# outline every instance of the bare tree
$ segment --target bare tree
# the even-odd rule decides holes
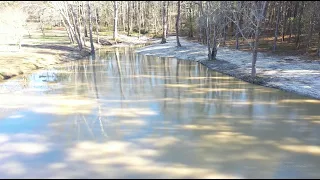
[[[259,40],[261,36],[270,36],[274,37],[270,46],[273,52],[285,43],[277,44],[281,34],[283,41],[287,34],[290,40],[292,34],[298,48],[307,47],[308,52],[314,52],[314,49],[318,49],[315,37],[318,35],[319,29],[318,21],[320,20],[317,10],[317,2],[298,2],[296,3],[288,1],[282,2],[270,2],[269,6],[267,1],[230,1],[222,2],[218,1],[214,2],[208,1],[194,1],[188,2],[178,1],[181,10],[176,9],[176,5],[167,1],[150,2],[142,1],[135,2],[131,1],[119,3],[118,1],[112,1],[110,2],[104,2],[102,6],[97,2],[91,3],[91,8],[94,8],[92,16],[96,33],[99,40],[99,31],[108,31],[113,29],[113,37],[116,41],[118,34],[118,20],[121,22],[120,27],[129,35],[133,30],[140,34],[151,33],[155,35],[162,35],[161,43],[167,43],[168,32],[175,29],[177,42],[177,46],[179,46],[180,36],[197,36],[200,42],[208,46],[208,59],[215,59],[220,44],[228,43],[230,39],[235,39],[235,48],[239,49],[241,41],[247,41],[252,51],[252,71],[252,75],[255,76],[255,64],[257,60],[257,53],[259,46]],[[80,5],[79,1],[61,1],[59,2],[51,2],[47,4],[57,4],[55,9],[59,12],[62,20],[61,23],[65,26],[69,39],[71,43],[76,42],[80,50],[84,44],[84,36],[86,36],[88,15],[87,14],[87,9]],[[40,20],[47,26],[45,18],[49,11],[45,10]]]
[[[118,18],[118,2],[116,1],[114,1],[114,19],[113,34],[113,39],[116,41],[118,34],[117,30]]]
[[[236,18],[235,16],[236,32],[236,47],[234,48],[239,49],[239,38],[240,34],[239,29],[242,29],[241,23],[242,19],[241,16],[242,18],[241,14],[243,13],[236,13],[238,14],[234,14],[232,15],[237,16]],[[242,1],[236,1],[236,6],[235,4],[236,8],[235,6],[237,12],[241,12],[242,5]]]
[[[167,17],[166,8],[166,1],[163,1],[162,12],[162,13],[163,28],[162,28],[163,30],[161,43],[163,43],[161,44],[166,43],[166,39],[167,25],[167,20],[166,15]]]
[[[227,16],[227,18],[234,22],[243,38],[246,39],[252,50],[252,59],[251,76],[254,77],[256,76],[256,64],[258,52],[259,42],[259,37],[261,30],[261,26],[264,19],[266,10],[268,3],[267,1],[254,1],[250,2],[246,2],[244,6],[238,11],[234,10],[232,11],[233,15],[231,16]],[[246,27],[244,27],[240,28],[238,21],[238,19],[232,19],[240,17],[234,14],[242,14],[247,21]],[[243,32],[247,31],[247,32],[250,37],[253,32],[254,35],[254,39],[252,43]]]
[[[169,18],[169,11],[170,1],[167,1],[166,10],[166,26],[167,24],[166,32],[166,36],[168,36],[169,30],[171,26],[170,27]]]
[[[95,51],[93,42],[92,31],[92,18],[91,14],[90,1],[87,1],[88,14],[89,22],[89,33],[90,37],[91,53],[94,57],[95,55]]]
[[[17,45],[20,50],[21,47],[21,41],[22,41],[25,30],[24,26],[26,22],[26,15],[21,8],[17,7],[12,4],[11,5],[2,7],[0,7],[0,36],[0,40],[1,44],[5,44],[8,47],[13,44]]]
[[[74,37],[78,45],[79,50],[81,51],[82,49],[82,44],[81,40],[80,40],[76,30],[77,28],[75,27],[76,25],[73,14],[72,9],[72,5],[68,3],[70,2],[64,1],[53,1],[51,2],[54,8],[59,12],[62,19],[64,23],[66,29],[69,29],[71,41],[73,42],[73,39]]]
[[[138,13],[137,11],[138,15],[137,21],[138,25],[138,39],[140,39],[141,27],[141,13],[142,15],[141,8],[141,2],[140,1],[136,2],[138,3]]]
[[[82,1],[82,20],[84,24],[84,36],[87,37],[88,37],[87,28],[87,23],[86,19],[87,21],[85,14],[84,1]]]
[[[254,41],[253,54],[252,63],[251,76],[254,77],[256,76],[256,64],[258,51],[259,43],[259,37],[262,20],[264,19],[265,10],[267,5],[267,1],[262,1],[256,2],[256,0],[253,4],[253,11],[255,22],[255,33],[254,31],[255,37]]]
[[[207,0],[207,6],[206,21],[206,38],[207,42],[208,54],[208,59],[211,60],[212,60],[211,48],[210,41],[210,31],[211,33],[210,25],[210,21],[209,23],[210,19],[208,13],[209,6],[208,5],[209,2]]]
[[[131,28],[130,24],[131,20],[131,1],[127,1],[127,19],[128,33],[127,35],[130,36]]]
[[[43,18],[44,12],[46,9],[47,8],[42,8],[39,12],[40,26],[41,31],[43,36],[45,36],[44,26],[44,22]]]
[[[309,27],[307,39],[307,43],[306,52],[308,52],[308,50],[311,46],[311,41],[314,27],[316,14],[316,10],[317,4],[319,2],[314,2],[316,3],[308,3],[309,7],[308,9],[310,10],[309,13],[309,18],[308,16],[309,22]]]
[[[95,20],[96,28],[97,42],[99,44],[100,44],[99,37],[99,25],[98,18],[99,20],[98,8],[95,8],[95,12],[96,16]]]
[[[278,5],[277,10],[277,16],[276,25],[274,39],[273,52],[277,51],[276,50],[277,41],[278,33],[279,20],[280,10],[280,5]]]
[[[301,27],[301,20],[303,15],[304,5],[304,3],[306,2],[302,1],[300,7],[298,20],[297,27],[297,33],[296,38],[297,36],[296,41],[296,48],[299,48],[300,47],[300,43]]]
[[[318,57],[320,57],[320,30],[318,33],[318,40],[317,53]]]
[[[181,47],[181,45],[179,39],[179,29],[180,21],[179,23],[180,17],[180,12],[181,4],[180,6],[181,1],[178,1],[177,4],[177,10],[176,25],[176,32],[177,46],[180,47]]]

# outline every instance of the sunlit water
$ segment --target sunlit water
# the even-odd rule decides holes
[[[25,83],[20,77],[1,84],[0,105],[0,178],[165,178],[320,178],[320,133],[319,129],[320,119],[320,101],[277,90],[249,84],[207,69],[203,66],[194,62],[137,55],[132,48],[121,48],[107,52],[101,50],[95,61],[90,60],[73,62],[54,69],[38,71],[30,76]]]

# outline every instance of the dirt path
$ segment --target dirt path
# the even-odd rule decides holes
[[[254,79],[250,78],[252,53],[226,48],[218,48],[217,61],[207,61],[207,47],[198,43],[188,41],[182,37],[181,40],[182,47],[178,48],[176,45],[176,38],[172,36],[167,39],[167,44],[160,44],[160,40],[155,44],[139,49],[135,52],[147,55],[153,55],[163,57],[173,57],[179,59],[197,61],[211,69],[237,78],[249,82],[269,87],[280,89],[291,92],[293,92],[313,98],[320,99],[320,61],[303,59],[297,56],[272,56],[265,53],[258,53],[257,70],[257,78]]]

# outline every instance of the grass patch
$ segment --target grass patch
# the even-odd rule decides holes
[[[113,31],[103,31],[99,32],[99,35],[104,36],[113,36]],[[89,35],[89,34],[88,33],[88,35]]]

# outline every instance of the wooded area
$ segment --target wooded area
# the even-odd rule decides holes
[[[161,43],[166,43],[166,37],[169,35],[176,35],[185,36],[195,39],[208,46],[208,59],[213,60],[216,58],[218,47],[227,45],[236,49],[252,51],[252,76],[256,75],[255,65],[257,61],[257,55],[258,51],[283,52],[295,51],[301,54],[308,54],[309,56],[320,57],[320,13],[316,13],[320,6],[319,1],[108,1],[104,2],[100,1],[59,1],[17,2],[3,1],[1,4],[2,12],[5,8],[14,7],[29,15],[28,19],[22,21],[35,21],[40,23],[43,34],[45,36],[45,28],[52,28],[53,26],[64,27],[67,32],[71,43],[76,43],[80,51],[86,44],[86,38],[89,31],[91,51],[94,53],[93,38],[99,44],[99,32],[104,32],[113,31],[113,37],[116,41],[119,33],[138,36],[146,34],[155,37],[162,37]],[[7,20],[6,16],[1,16],[1,23]],[[180,46],[179,39],[177,36],[177,46]],[[19,22],[21,27],[26,22]]]

